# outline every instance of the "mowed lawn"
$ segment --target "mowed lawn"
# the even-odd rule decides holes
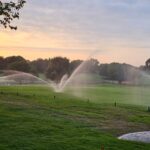
[[[118,140],[117,137],[122,134],[130,132],[150,130],[150,112],[147,111],[147,107],[149,103],[147,96],[149,96],[148,88],[138,88],[107,85],[107,86],[92,87],[82,90],[83,98],[76,97],[66,93],[55,93],[47,87],[43,86],[16,86],[12,87],[10,86],[0,87],[0,150],[99,150],[103,145],[106,150],[149,150],[150,144]],[[136,105],[140,99],[139,95],[134,96],[134,93],[138,93],[138,91],[141,91],[140,97],[144,98],[144,105],[140,105],[141,101]],[[114,106],[114,101],[117,101],[117,107]],[[137,96],[138,101],[135,102]],[[132,104],[128,104],[131,100]],[[134,99],[127,99],[129,98],[136,98]]]
[[[141,105],[146,106],[150,106],[150,87],[148,86],[135,86],[117,85],[111,85],[103,84],[99,86],[92,86],[79,88],[79,87],[70,88],[67,92],[74,93],[75,96],[81,97],[92,102],[101,103],[113,103],[128,104],[138,105],[141,106]]]

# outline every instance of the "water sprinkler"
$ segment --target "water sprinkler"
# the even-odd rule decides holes
[[[104,150],[104,145],[103,147],[102,145],[100,150]]]
[[[148,106],[148,112],[150,112],[150,106]]]

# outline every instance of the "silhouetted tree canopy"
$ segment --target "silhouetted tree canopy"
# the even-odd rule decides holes
[[[20,71],[25,72],[30,72],[30,67],[29,63],[25,60],[21,60],[23,61],[17,61],[13,63],[9,64],[8,69]]]
[[[119,82],[120,83],[125,80],[124,65],[123,64],[115,63],[111,63],[108,68],[108,71],[109,77],[111,80],[115,80]]]
[[[49,61],[51,61],[47,59],[43,59],[39,58],[39,59],[32,61],[30,64],[33,71],[33,72],[44,73],[48,67]]]
[[[10,57],[3,58],[5,57],[0,57],[0,70],[14,70],[26,72],[29,72],[37,76],[43,77],[44,78],[46,77],[52,80],[56,81],[60,81],[64,74],[72,75],[70,74],[84,61],[80,60],[74,60],[70,62],[69,59],[61,57],[56,57],[49,59],[39,59],[31,61],[29,61],[24,58],[20,56],[10,56]],[[141,75],[140,70],[147,67],[148,69],[150,66],[150,60],[146,61],[146,65],[139,68],[126,64],[115,63],[105,64],[100,64],[98,60],[94,59],[90,59],[86,61],[85,60],[86,65],[83,65],[81,71],[84,73],[96,74],[98,75],[99,74],[101,78],[103,78],[107,83],[108,79],[110,81],[116,81],[119,83],[125,82],[134,83],[131,81],[138,81]],[[149,72],[149,70],[145,69],[145,71]]]
[[[100,67],[99,71],[100,75],[104,77],[105,79],[110,80],[119,81],[117,82],[121,83],[126,80],[126,76],[127,70],[125,70],[129,68],[128,65],[124,64],[116,63],[112,63],[110,64],[101,64]]]
[[[0,70],[1,70],[5,69],[6,65],[5,67],[5,59],[2,57],[0,57]]]
[[[60,57],[56,57],[52,59],[51,59],[47,70],[46,73],[47,78],[51,79],[52,80],[59,81],[62,77],[64,75],[67,73],[69,73],[69,59]]]
[[[99,71],[99,66],[100,64],[98,60],[96,59],[90,58],[92,59],[88,60],[87,65],[85,67],[85,72],[88,71],[86,72],[94,73],[98,73]]]
[[[26,2],[25,0],[19,0],[16,2],[11,1],[9,2],[5,2],[1,0],[0,1],[0,24],[4,26],[5,28],[9,27],[11,29],[17,30],[17,26],[12,25],[12,21],[15,19],[19,19],[19,12],[22,7],[23,7]]]
[[[150,70],[150,58],[148,60],[147,59],[145,63],[146,69]]]
[[[70,62],[70,73],[71,73],[84,61],[80,60],[74,60]]]
[[[140,68],[135,67],[128,64],[122,63],[124,64],[116,63],[111,63],[109,64],[101,64],[99,69],[99,73],[103,78],[107,80],[118,81],[118,83],[127,82],[125,81],[132,83],[139,79],[141,76]]]
[[[7,69],[21,71],[26,72],[30,72],[30,67],[29,62],[22,57],[20,56],[9,56],[11,57],[6,57],[5,59],[2,57],[0,57],[0,64],[1,64],[2,61],[2,66],[0,65],[0,69]]]
[[[11,57],[6,57],[5,60],[5,64],[6,62],[7,66],[12,63],[21,61],[25,61],[25,59],[23,57],[19,56],[9,56]]]

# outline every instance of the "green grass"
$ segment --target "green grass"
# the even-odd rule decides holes
[[[104,84],[100,86],[91,86],[83,88],[75,87],[77,88],[71,88],[66,92],[71,92],[75,94],[75,95],[81,97],[79,96],[86,98],[84,99],[88,99],[92,102],[101,103],[113,103],[115,102],[124,104],[128,104],[148,106],[150,105],[150,88],[148,85],[147,87],[141,86],[134,86],[116,85],[106,85]]]
[[[130,105],[127,102],[125,105],[125,100],[128,100],[128,91],[131,97],[135,97],[130,92],[132,87],[121,87],[109,85],[106,86],[92,87],[82,90],[85,96],[84,92],[88,91],[87,97],[90,96],[90,102],[86,101],[86,97],[83,99],[67,93],[55,93],[49,88],[42,86],[16,86],[0,87],[0,150],[99,150],[102,145],[104,146],[106,150],[149,150],[150,144],[118,140],[117,136],[125,133],[137,131],[150,130],[150,114],[147,110],[146,106],[137,106],[135,102]],[[145,104],[148,103],[147,97],[149,94],[147,87],[142,93],[142,97],[144,98]],[[117,100],[117,107],[114,106],[114,99]],[[53,98],[55,94],[56,99]]]

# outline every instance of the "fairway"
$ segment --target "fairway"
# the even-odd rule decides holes
[[[0,150],[150,150],[150,49],[150,20],[150,0],[42,0],[0,0]]]
[[[81,88],[77,87],[71,88],[66,92],[68,93],[72,93],[77,96],[85,99],[95,103],[115,103],[126,104],[130,104],[142,106],[149,106],[150,104],[150,88],[148,85],[147,87],[141,86],[136,86],[118,85],[113,85],[101,84],[101,85],[85,87]]]
[[[77,90],[76,96],[72,95],[68,89],[65,93],[55,93],[49,88],[45,86],[0,86],[0,150],[92,150],[99,150],[103,145],[106,150],[149,150],[150,144],[146,144],[137,142],[131,142],[119,140],[116,138],[125,133],[141,131],[145,131],[150,129],[150,112],[147,111],[148,104],[150,105],[148,98],[150,97],[149,88],[147,87],[132,87],[116,85],[103,85],[99,86],[94,86]],[[117,106],[113,105],[116,101]],[[80,90],[81,94],[78,94]]]

